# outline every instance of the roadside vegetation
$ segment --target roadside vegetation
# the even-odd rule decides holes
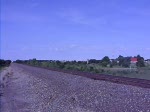
[[[5,67],[9,66],[11,64],[11,60],[6,60],[0,59],[0,70]]]
[[[130,77],[134,78],[149,79],[150,81],[150,66],[149,64],[145,64],[144,59],[144,58],[139,55],[138,56],[134,56],[138,61],[135,65],[131,67],[131,60],[129,60],[133,57],[124,57],[120,55],[119,57],[115,59],[111,59],[107,56],[106,56],[100,60],[92,59],[85,61],[68,61],[50,60],[37,60],[34,58],[35,59],[25,60],[17,60],[14,62],[22,64],[28,64],[28,65],[41,67],[48,68],[54,68],[68,70],[78,71],[94,73],[100,74],[104,74],[117,76]]]

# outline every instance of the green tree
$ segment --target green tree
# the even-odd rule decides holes
[[[119,56],[117,59],[119,62],[119,66],[122,66],[123,65],[124,57],[120,55]]]
[[[124,57],[122,65],[124,67],[129,67],[130,65],[130,63],[131,57]]]
[[[117,65],[118,64],[116,59],[113,59],[110,66],[112,67]]]
[[[145,67],[144,58],[139,55],[137,55],[137,61],[139,62],[136,63],[137,67]]]
[[[105,56],[101,61],[101,65],[104,67],[106,67],[110,64],[110,60],[108,56]]]
[[[4,60],[0,59],[0,67],[7,66],[9,66],[11,64],[11,60]]]
[[[11,60],[6,60],[5,63],[8,67],[11,63]]]
[[[0,67],[3,66],[5,66],[5,60],[0,59]]]

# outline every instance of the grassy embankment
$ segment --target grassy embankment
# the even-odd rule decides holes
[[[101,74],[106,74],[116,76],[128,77],[133,78],[145,79],[150,80],[150,66],[135,68],[129,69],[131,68],[124,68],[119,66],[107,67],[103,67],[99,64],[91,63],[93,64],[86,64],[86,62],[81,63],[71,62],[67,62],[51,61],[53,62],[49,61],[40,61],[36,60],[35,62],[31,61],[33,62],[28,61],[23,64],[27,64],[29,65],[42,67],[51,68],[57,68],[66,70],[70,70],[86,72]]]
[[[4,69],[6,67],[10,66],[11,62],[11,60],[4,60],[0,59],[0,70]]]

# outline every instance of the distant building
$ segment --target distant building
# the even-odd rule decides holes
[[[150,59],[146,59],[148,60],[145,60],[145,64],[148,65],[150,65]]]
[[[89,64],[89,59],[87,59],[87,64]]]
[[[131,58],[130,63],[130,67],[132,68],[136,68],[137,67],[136,64],[138,61],[138,59],[136,58]]]
[[[119,64],[119,61],[117,59],[117,64]]]
[[[137,58],[131,58],[131,61],[129,62],[134,63],[136,64],[138,62]]]
[[[116,59],[110,59],[110,62],[112,62]]]
[[[150,59],[148,59],[144,61],[147,63],[150,62]]]

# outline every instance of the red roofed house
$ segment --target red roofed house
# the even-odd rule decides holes
[[[131,63],[137,63],[138,62],[137,58],[131,58]]]
[[[131,58],[130,63],[131,63],[130,66],[132,68],[136,68],[136,64],[138,61],[138,59],[136,58]]]

